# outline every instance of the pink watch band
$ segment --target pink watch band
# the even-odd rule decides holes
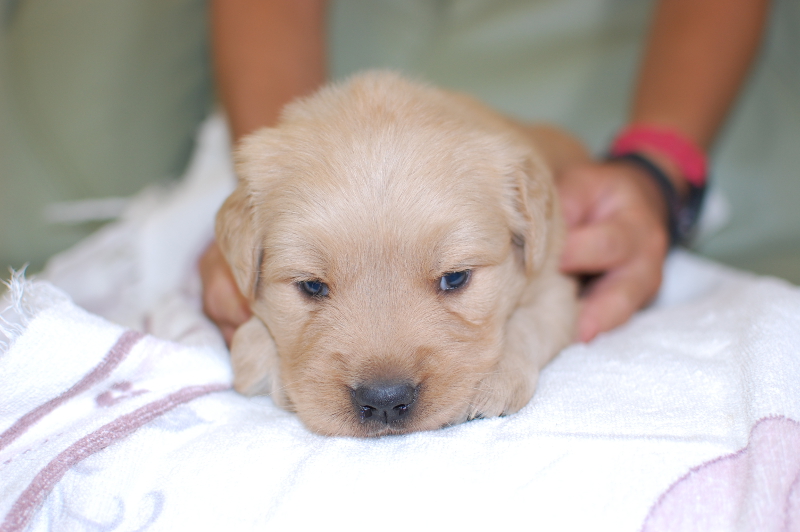
[[[697,187],[703,187],[706,181],[707,169],[707,158],[704,152],[690,140],[673,130],[647,125],[633,125],[622,131],[616,138],[610,150],[613,157],[617,157],[649,149],[657,152],[667,157],[677,165],[683,175],[689,183]]]

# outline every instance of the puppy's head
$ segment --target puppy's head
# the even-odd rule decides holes
[[[527,283],[545,266],[553,222],[553,193],[550,175],[528,145],[506,125],[474,104],[433,89],[409,83],[394,75],[382,73],[363,76],[288,106],[278,128],[261,130],[242,141],[237,154],[238,187],[219,212],[216,235],[243,293],[250,298],[254,313],[266,328],[261,342],[235,340],[232,352],[239,391],[250,394],[270,392],[279,404],[294,410],[311,429],[326,434],[368,436],[437,428],[483,414],[499,414],[529,400],[531,389],[500,389],[492,383],[505,351],[505,327]],[[269,364],[258,359],[273,356]]]

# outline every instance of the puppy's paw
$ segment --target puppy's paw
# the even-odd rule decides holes
[[[470,404],[467,419],[472,419],[494,417],[515,413],[528,403],[534,393],[539,372],[534,368],[514,371],[510,368],[505,367],[501,364],[497,370],[480,381],[477,387],[478,391]]]
[[[276,345],[268,329],[257,316],[252,316],[247,322],[238,329],[234,335],[231,346],[231,360],[234,372],[234,389],[246,396],[263,395],[271,395],[274,402],[284,408],[288,408],[288,401],[281,385],[280,372],[280,363]]]

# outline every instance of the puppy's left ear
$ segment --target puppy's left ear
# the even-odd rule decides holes
[[[558,251],[557,235],[560,225],[557,219],[558,213],[556,192],[552,173],[541,157],[531,149],[520,161],[507,177],[506,182],[510,224],[514,243],[522,248],[523,257],[526,274],[530,276],[540,271],[544,265],[549,254]]]
[[[265,128],[246,137],[240,142],[235,153],[236,171],[239,181],[237,187],[224,203],[217,214],[215,231],[218,244],[233,273],[240,291],[250,300],[255,299],[260,274],[262,255],[260,226],[263,225],[256,215],[256,205],[275,178],[274,173],[276,148],[279,144],[278,130]]]

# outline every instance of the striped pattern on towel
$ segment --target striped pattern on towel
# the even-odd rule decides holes
[[[0,352],[0,494],[0,532],[24,531],[42,502],[67,471],[86,458],[104,449],[175,407],[207,394],[230,388],[230,375],[225,361],[202,350],[160,340],[136,331],[126,330],[83,311],[42,283],[27,283],[17,279],[15,290],[24,292],[16,303],[16,311],[31,314],[20,320],[27,325],[22,335],[6,334],[12,338],[7,349]]]

